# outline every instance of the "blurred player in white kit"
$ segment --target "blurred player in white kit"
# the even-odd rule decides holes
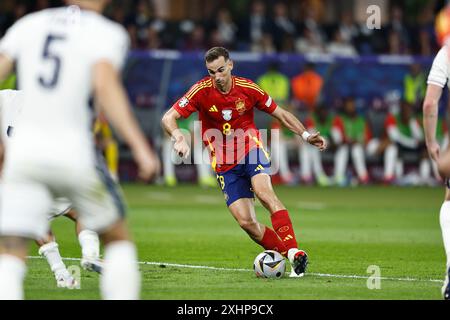
[[[78,239],[82,249],[82,254],[81,265],[86,270],[101,273],[102,263],[100,260],[100,245],[98,236],[96,232],[89,230],[83,230],[77,218],[77,213],[73,210],[70,202],[65,198],[56,198],[49,213],[49,219],[51,220],[64,215],[75,222]],[[39,247],[39,254],[45,257],[55,277],[58,287],[73,289],[79,285],[69,272],[66,267],[61,257],[56,240],[50,229],[46,236],[42,239],[35,240]],[[5,145],[12,138],[16,130],[23,102],[23,93],[18,90],[0,90],[0,114],[2,117],[2,130],[1,135]],[[0,171],[2,165],[0,162]]]
[[[426,144],[429,154],[433,160],[437,162],[439,170],[446,178],[446,188],[445,199],[440,210],[440,222],[446,256],[446,275],[444,284],[442,288],[443,299],[450,300],[450,286],[449,282],[450,272],[450,179],[450,163],[449,150],[445,153],[441,155],[441,147],[437,141],[436,136],[438,117],[438,105],[444,88],[449,85],[450,71],[450,46],[444,45],[438,53],[435,58],[427,80],[428,84],[425,99],[423,105],[423,120]]]
[[[42,239],[48,231],[48,213],[55,197],[67,197],[79,215],[80,223],[84,228],[98,232],[105,247],[103,272],[100,279],[101,296],[105,299],[138,299],[140,292],[140,274],[138,269],[136,248],[130,237],[125,221],[125,210],[118,187],[106,172],[96,153],[91,127],[95,112],[89,103],[92,94],[100,109],[129,146],[139,168],[139,176],[148,181],[159,169],[159,161],[149,146],[132,113],[119,75],[128,47],[129,39],[123,27],[100,16],[108,0],[68,0],[69,7],[45,10],[25,16],[13,25],[0,42],[0,80],[10,74],[15,64],[19,80],[19,87],[24,93],[23,107],[20,116],[20,129],[15,132],[12,141],[6,145],[3,171],[0,210],[0,299],[22,299],[24,295],[23,288],[29,239]]]

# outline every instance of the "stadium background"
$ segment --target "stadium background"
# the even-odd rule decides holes
[[[219,189],[201,189],[191,184],[170,188],[164,186],[134,184],[135,168],[126,147],[120,143],[120,175],[129,209],[128,216],[133,236],[137,244],[142,274],[142,298],[150,299],[439,299],[445,264],[438,214],[443,194],[443,188],[382,186],[351,188],[322,188],[314,186],[276,186],[276,193],[289,209],[301,247],[307,250],[311,260],[307,276],[299,281],[286,278],[279,281],[267,281],[253,277],[251,268],[254,257],[261,251],[238,227],[228,212]],[[283,24],[286,29],[268,28],[263,43],[254,43],[249,39],[248,18],[252,1],[161,0],[157,1],[113,1],[107,12],[108,16],[124,25],[130,33],[132,48],[123,76],[135,112],[150,141],[160,149],[162,136],[160,116],[192,83],[206,75],[203,63],[203,51],[212,45],[224,45],[232,49],[236,74],[255,79],[266,71],[270,63],[277,60],[283,73],[290,78],[301,72],[306,62],[313,62],[326,83],[319,100],[335,113],[345,97],[354,96],[357,100],[358,112],[379,119],[388,110],[391,96],[402,97],[404,93],[403,81],[412,63],[418,63],[426,75],[438,48],[434,26],[436,15],[445,6],[445,1],[292,0],[279,2],[286,4],[289,24]],[[25,286],[27,299],[98,299],[98,276],[82,271],[82,290],[69,291],[56,288],[51,272],[33,246]],[[59,5],[60,1],[37,0],[31,1],[1,0],[0,5],[0,37],[15,20],[28,12]],[[73,224],[66,219],[58,219],[52,225],[67,265],[77,265],[80,252],[73,230]],[[344,48],[353,48],[357,55],[340,57],[326,53],[333,34],[343,23],[346,12],[352,17],[354,35]],[[217,33],[217,15],[225,9],[230,13],[236,33],[232,40]],[[378,4],[381,9],[381,30],[370,30],[365,27],[368,4]],[[297,43],[309,28],[316,31],[324,48],[302,46]],[[380,290],[371,290],[367,285],[371,275],[368,266],[380,267],[382,277]],[[178,166],[181,181],[195,181],[195,172],[193,166]],[[257,216],[262,223],[270,224],[270,219],[262,206],[256,203]],[[265,14],[270,22],[276,10],[274,1],[261,1],[266,5]],[[268,117],[257,118],[260,127],[268,126]],[[400,23],[394,23],[394,16],[400,16]],[[440,107],[444,113],[447,98]],[[418,158],[411,158],[414,167]],[[417,101],[416,112],[421,107]],[[374,164],[380,166],[378,158]]]
[[[107,15],[124,26],[128,30],[131,41],[131,51],[123,74],[123,78],[136,114],[149,139],[161,154],[163,135],[159,120],[164,112],[194,83],[206,75],[203,60],[204,50],[215,45],[225,46],[234,52],[232,57],[236,64],[235,73],[256,81],[275,61],[282,73],[291,79],[302,72],[306,63],[313,62],[324,82],[317,105],[323,105],[334,114],[339,112],[344,98],[355,97],[358,113],[367,117],[375,137],[383,133],[383,121],[394,97],[399,105],[405,94],[404,80],[413,64],[417,64],[425,76],[439,47],[435,30],[436,16],[445,5],[445,1],[343,1],[320,0],[286,1],[203,1],[199,0],[173,1],[130,0],[126,1],[112,1],[107,10]],[[40,0],[36,1],[21,1],[5,0],[0,5],[0,37],[13,22],[26,13],[48,7],[61,5],[61,1]],[[126,146],[119,141],[119,174],[122,181],[134,181],[136,174],[135,166]],[[375,3],[381,10],[381,29],[371,29],[367,27],[367,6]],[[193,165],[175,168],[180,181],[195,182],[196,172]],[[373,177],[381,171],[382,157],[368,158],[369,171]],[[265,18],[259,30],[250,23],[250,16],[256,12],[261,12]],[[300,118],[305,121],[304,115],[305,105],[291,96],[291,102]],[[270,128],[269,117],[257,113],[256,121],[259,128]],[[405,159],[409,170],[416,170],[420,158],[418,154]],[[294,171],[299,167],[298,157],[292,149],[289,153],[290,164]],[[420,116],[422,96],[413,102],[414,111]],[[332,171],[332,155],[327,155],[324,160],[328,172]],[[441,103],[441,114],[445,114],[446,96]],[[336,32],[342,36],[336,41]]]

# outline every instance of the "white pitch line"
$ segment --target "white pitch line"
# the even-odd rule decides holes
[[[383,277],[373,277],[354,275],[340,275],[320,273],[316,273],[308,272],[305,276],[313,276],[322,277],[337,278],[360,279],[388,280],[393,281],[420,282],[432,282],[441,283],[444,281],[441,279],[427,279],[405,278]],[[253,269],[231,268],[227,268],[207,266],[178,264],[175,263],[157,262],[139,261],[138,264],[147,265],[153,265],[169,267],[175,267],[195,269],[201,269],[219,271],[248,272],[253,272]],[[63,260],[74,261],[80,261],[80,258],[63,258]],[[29,256],[26,258],[33,259],[44,259],[40,256]]]

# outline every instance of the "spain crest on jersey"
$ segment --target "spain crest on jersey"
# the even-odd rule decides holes
[[[232,110],[222,110],[222,115],[224,120],[226,121],[230,121],[232,117]]]
[[[239,99],[235,102],[236,108],[237,112],[238,110],[239,115],[241,115],[245,113],[246,109],[245,105],[245,101],[243,99]]]

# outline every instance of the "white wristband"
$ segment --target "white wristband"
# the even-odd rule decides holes
[[[307,142],[308,142],[308,138],[312,135],[308,132],[306,131],[304,131],[301,136],[302,136],[303,140]]]

